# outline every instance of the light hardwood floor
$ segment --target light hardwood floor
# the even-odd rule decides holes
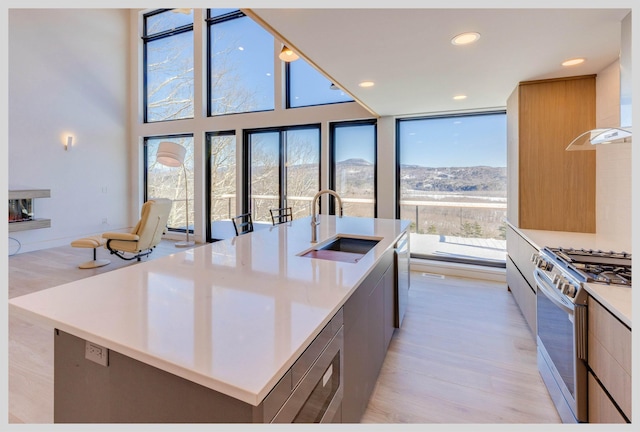
[[[511,294],[503,283],[448,277],[412,272],[408,306],[402,329],[396,332],[392,340],[377,383],[362,422],[372,423],[561,423],[560,419],[537,369],[535,341]]]
[[[559,417],[537,371],[534,339],[505,284],[448,277],[444,278],[413,272],[408,307],[402,329],[394,335],[377,384],[362,422],[367,423],[560,423]],[[53,419],[53,343],[52,330],[9,315],[9,423],[51,423]],[[79,270],[76,265],[89,259],[92,250],[62,247],[9,256],[9,298],[134,264],[111,257],[111,265],[91,270]],[[167,255],[178,251],[170,241],[163,241],[149,259]],[[98,250],[98,257],[107,258],[107,251]]]

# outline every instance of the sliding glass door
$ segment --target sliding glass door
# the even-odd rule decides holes
[[[245,165],[248,172],[248,182],[245,178],[245,210],[251,211],[255,223],[271,223],[269,208],[292,207],[294,219],[310,215],[311,199],[319,189],[320,181],[320,127],[316,125],[304,126],[246,131],[245,141]]]

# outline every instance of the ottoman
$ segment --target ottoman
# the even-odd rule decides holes
[[[110,260],[104,259],[96,259],[96,249],[106,243],[106,239],[102,238],[100,234],[95,236],[92,236],[78,239],[71,242],[71,247],[86,248],[93,248],[93,260],[83,263],[78,266],[81,269],[89,269],[104,266],[110,263]]]

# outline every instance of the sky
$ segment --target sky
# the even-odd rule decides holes
[[[440,117],[400,121],[398,134],[400,145],[400,163],[433,167],[462,166],[480,166],[506,167],[506,113],[496,114],[472,115],[453,117]]]

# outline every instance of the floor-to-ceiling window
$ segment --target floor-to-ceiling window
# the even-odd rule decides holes
[[[207,241],[229,237],[233,231],[229,221],[236,213],[236,178],[237,174],[236,165],[236,140],[235,131],[211,132],[206,137],[206,161],[208,219],[207,226]]]
[[[156,198],[166,198],[171,200],[173,204],[167,226],[169,230],[175,231],[186,232],[187,204],[189,209],[190,232],[193,232],[194,208],[193,201],[194,193],[193,180],[194,156],[193,135],[173,135],[149,138],[144,139],[144,158],[146,178],[145,200]],[[158,146],[163,141],[172,141],[185,147],[186,153],[184,160],[184,167],[168,167],[161,164],[156,161]]]
[[[398,119],[397,124],[398,176],[398,212],[401,219],[411,220],[411,253],[413,257],[498,266],[504,266],[506,254],[506,209],[507,201],[506,186],[506,115],[503,111],[490,113]]]
[[[247,173],[245,177],[245,195],[246,199],[244,211],[251,211],[254,222],[271,223],[270,208],[292,207],[294,219],[310,215],[311,198],[319,190],[320,180],[320,128],[317,124],[311,126],[303,126],[247,131],[245,137],[245,149],[244,154]]]
[[[374,119],[364,121],[343,122],[331,124],[330,153],[330,188],[336,191],[342,199],[344,215],[362,217],[376,217],[376,123]]]

